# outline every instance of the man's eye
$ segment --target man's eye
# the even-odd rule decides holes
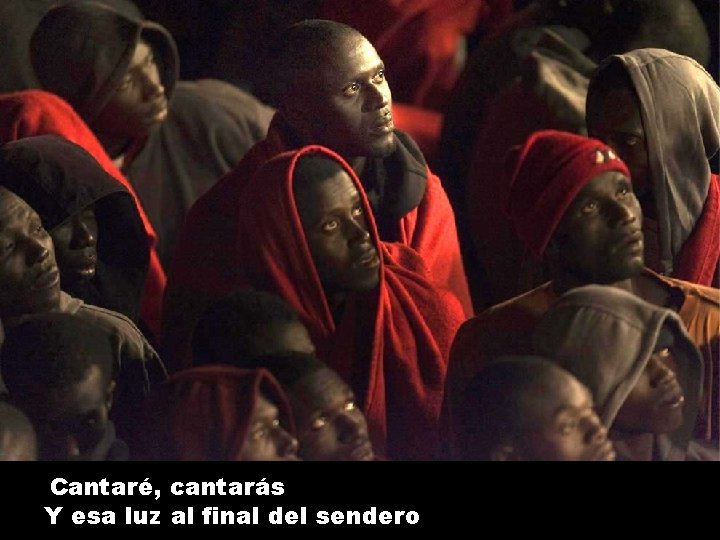
[[[384,70],[380,70],[373,78],[373,82],[376,84],[382,83],[385,79],[385,72]]]
[[[581,209],[581,213],[586,214],[590,214],[596,212],[598,209],[598,203],[595,201],[589,201],[583,205]]]
[[[322,230],[326,232],[331,232],[337,229],[339,223],[335,220],[331,220],[322,224]]]
[[[570,434],[577,429],[578,423],[577,421],[570,421],[566,422],[563,422],[560,426],[560,433],[563,435],[568,435]]]
[[[343,94],[348,97],[349,97],[355,94],[359,91],[360,87],[360,86],[357,82],[353,82],[347,86],[343,89]]]
[[[626,136],[624,141],[626,146],[633,147],[637,145],[640,141],[640,138],[636,136]]]
[[[327,417],[325,416],[319,416],[312,420],[311,427],[314,430],[318,430],[324,427],[327,423]]]
[[[661,348],[657,353],[660,358],[666,358],[670,357],[670,349],[668,348]]]
[[[624,197],[631,192],[630,191],[627,187],[622,187],[617,190],[617,195],[619,198],[623,198]]]
[[[363,215],[363,211],[361,207],[359,206],[358,206],[354,208],[353,207],[352,214],[355,217],[359,217]]]
[[[356,409],[356,405],[354,401],[351,400],[345,403],[344,410],[349,411],[355,410]]]

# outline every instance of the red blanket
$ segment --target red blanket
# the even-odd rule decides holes
[[[719,270],[720,258],[720,179],[718,175],[712,174],[708,192],[703,211],[691,234],[682,247],[676,261],[676,266],[672,277],[686,281],[716,288],[720,287],[720,274]]]
[[[238,218],[238,256],[246,270],[241,285],[269,290],[281,296],[297,311],[310,332],[320,356],[353,386],[363,405],[375,448],[390,459],[420,459],[434,457],[437,443],[437,429],[450,344],[459,325],[464,319],[463,309],[453,296],[434,287],[429,281],[427,269],[418,254],[406,246],[381,242],[362,186],[350,167],[337,155],[319,146],[311,146],[299,151],[285,153],[265,165],[248,184],[247,189],[253,193],[253,204],[241,205]],[[295,205],[292,189],[293,170],[298,157],[308,152],[320,152],[340,162],[351,176],[361,195],[371,235],[382,259],[380,284],[377,289],[368,293],[350,295],[340,320],[334,320],[314,264]]]
[[[132,186],[112,162],[93,133],[66,102],[53,94],[38,89],[0,95],[0,144],[26,137],[44,134],[56,134],[82,147],[97,160],[100,165],[133,195],[148,236],[150,246],[150,262],[141,307],[141,318],[155,335],[159,337],[162,299],[166,282],[166,276],[154,247],[157,236]]]
[[[222,178],[203,196],[195,203],[188,214],[173,255],[165,299],[162,341],[164,359],[172,369],[189,366],[189,345],[190,335],[200,314],[210,300],[235,290],[243,277],[244,254],[241,249],[232,249],[243,239],[237,229],[238,215],[245,205],[239,203],[252,175],[271,158],[292,148],[273,120],[266,139],[252,148],[233,171]],[[425,166],[427,182],[424,196],[421,203],[398,221],[397,238],[416,252],[429,270],[432,283],[438,287],[450,291],[464,307],[466,317],[472,316],[472,307],[458,242],[453,211],[438,177]],[[251,188],[246,195],[253,198],[250,207],[254,207],[257,195]]]

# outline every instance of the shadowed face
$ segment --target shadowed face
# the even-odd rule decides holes
[[[380,261],[376,248],[371,242],[360,196],[349,175],[338,166],[337,172],[322,180],[298,177],[294,185],[296,203],[311,253],[326,294],[330,296],[339,293],[370,290],[378,286]]]
[[[297,460],[298,441],[281,426],[278,408],[263,396],[259,396],[253,410],[249,425],[249,430],[245,442],[236,460],[241,461],[270,461]]]
[[[322,368],[301,379],[291,390],[294,414],[298,427],[300,446],[300,455],[307,461],[364,461],[374,459],[373,447],[369,439],[366,418],[355,402],[354,394],[348,385],[332,369]]]
[[[98,226],[93,205],[77,213],[55,228],[50,232],[55,248],[56,257],[61,276],[61,282],[63,286],[68,286],[80,281],[90,280],[95,276],[97,261]]]
[[[4,188],[0,188],[0,315],[5,317],[46,311],[56,306],[60,297],[60,275],[56,264],[53,243],[50,236],[45,230],[37,213],[23,200]]]
[[[588,134],[603,141],[614,149],[622,160],[626,163],[631,174],[633,189],[640,200],[644,202],[652,195],[652,187],[648,165],[647,144],[638,101],[632,89],[622,88],[610,90],[607,94],[589,102],[591,108],[587,112]]]
[[[582,283],[608,284],[627,279],[640,273],[644,265],[644,249],[642,228],[642,212],[629,180],[619,172],[609,171],[596,176],[579,192],[566,212],[552,239],[564,271]]]
[[[40,444],[40,457],[44,460],[85,460],[102,459],[103,456],[93,456],[93,452],[108,430],[108,416],[112,403],[113,392],[115,387],[114,382],[109,381],[98,365],[90,365],[87,370],[83,379],[66,387],[45,392],[43,399],[37,399],[31,404],[26,404],[26,408],[36,427]]]
[[[386,79],[384,64],[371,44],[363,36],[353,35],[342,38],[334,49],[322,51],[320,55],[321,59],[314,69],[301,71],[293,83],[291,91],[281,107],[305,144],[319,144],[333,149],[348,159],[360,156],[384,157],[392,153],[395,147],[391,107],[392,103],[391,92]]]
[[[615,459],[615,453],[611,443],[607,438],[607,430],[593,408],[592,398],[588,390],[570,374],[558,373],[556,382],[551,391],[544,387],[527,401],[532,404],[531,410],[526,411],[536,428],[523,432],[516,444],[520,459],[527,460],[562,461],[606,461]]]
[[[628,396],[619,411],[611,428],[628,432],[661,434],[673,432],[682,425],[685,400],[683,390],[670,366],[676,364],[671,348],[661,348],[654,352],[632,391]]]
[[[96,119],[92,121],[93,131],[105,136],[121,136],[129,139],[142,138],[154,126],[164,121],[168,113],[168,103],[164,88],[161,82],[158,68],[151,47],[141,39],[137,45],[126,74],[116,92]]]

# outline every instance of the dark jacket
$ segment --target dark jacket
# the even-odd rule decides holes
[[[273,111],[242,90],[218,80],[178,82],[178,52],[172,36],[161,26],[152,22],[129,18],[114,10],[93,2],[78,2],[51,10],[43,17],[31,40],[31,60],[42,87],[61,96],[73,106],[90,127],[118,89],[127,71],[138,42],[142,39],[150,45],[169,104],[168,118],[151,130],[146,139],[137,141],[125,155],[121,170],[130,179],[159,235],[160,258],[167,266],[178,231],[191,204],[221,176],[235,166],[249,148],[264,136]]]
[[[98,261],[95,277],[72,286],[62,285],[63,290],[85,302],[119,312],[134,321],[138,320],[141,299],[147,273],[149,257],[149,240],[131,194],[111,176],[80,146],[54,135],[43,135],[21,139],[5,144],[0,150],[0,184],[22,198],[38,213],[46,230],[51,231],[94,203],[98,229],[97,247]]]

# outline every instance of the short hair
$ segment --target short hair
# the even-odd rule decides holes
[[[5,461],[7,458],[6,452],[10,448],[6,447],[18,439],[27,438],[32,441],[35,447],[35,452],[37,449],[37,442],[35,430],[28,416],[19,408],[0,398],[0,461]]]
[[[234,365],[240,368],[251,369],[256,369],[263,368],[270,372],[286,390],[291,391],[294,386],[306,377],[314,373],[323,369],[331,369],[328,365],[313,354],[298,352],[289,352],[260,356],[252,358],[246,357],[237,358]]]
[[[49,313],[36,316],[14,327],[7,328],[5,341],[0,350],[0,368],[3,380],[12,399],[17,401],[44,391],[65,389],[84,380],[90,367],[97,365],[108,384],[114,376],[114,352],[111,336],[104,328],[68,313]]]
[[[234,358],[239,357],[254,356],[255,343],[261,331],[275,324],[300,323],[298,314],[278,295],[264,291],[252,289],[246,289],[214,302],[202,315],[195,328],[192,339],[193,360],[195,365],[211,363],[221,363],[234,364]]]
[[[620,54],[639,48],[663,48],[682,55],[689,56],[705,67],[709,65],[711,52],[708,33],[699,11],[692,0],[632,0],[619,3],[612,15],[610,23],[601,34],[594,45],[599,60],[611,54]]]
[[[530,413],[536,405],[537,387],[551,389],[556,385],[558,374],[565,373],[563,369],[548,359],[534,356],[506,356],[495,359],[473,377],[465,390],[455,425],[456,433],[456,458],[463,460],[490,460],[492,452],[498,445],[511,442],[520,437],[529,426],[534,425]]]
[[[278,108],[293,87],[299,74],[317,69],[318,64],[326,60],[329,52],[337,48],[338,44],[352,38],[364,38],[361,33],[349,26],[339,22],[321,19],[309,19],[290,25],[280,32],[269,48],[266,64],[271,67],[264,73],[268,80],[261,80],[261,90],[263,100]]]

